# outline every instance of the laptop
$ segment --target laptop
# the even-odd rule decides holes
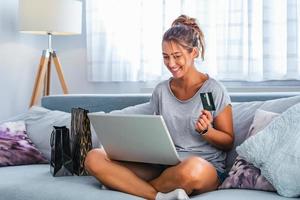
[[[180,160],[166,125],[161,115],[137,115],[119,114],[89,113],[88,115],[92,125],[101,143],[109,158],[115,160],[137,162],[149,163],[167,165],[174,165],[179,164]]]

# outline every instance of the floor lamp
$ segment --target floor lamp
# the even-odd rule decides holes
[[[23,33],[38,34],[47,35],[48,39],[48,48],[43,51],[41,56],[38,70],[36,75],[29,107],[36,105],[41,94],[42,86],[43,88],[43,96],[50,95],[51,67],[53,62],[64,94],[68,94],[68,89],[59,59],[55,50],[52,49],[52,35],[70,35],[81,34],[82,6],[82,2],[75,0],[19,0],[19,30]]]

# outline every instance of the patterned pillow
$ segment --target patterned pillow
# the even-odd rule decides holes
[[[49,163],[42,155],[39,150],[35,148],[33,144],[30,140],[27,135],[24,121],[19,121],[15,122],[7,122],[0,125],[0,167],[5,166],[23,165],[28,164]]]
[[[257,190],[272,191],[276,191],[272,185],[267,181],[265,177],[261,175],[261,173],[260,169],[254,166],[253,164],[249,163],[239,156],[236,159],[234,164],[229,173],[229,176],[227,177],[219,188],[220,189],[236,188],[251,189]]]
[[[274,188],[261,173],[260,169],[256,167],[252,164],[243,159],[242,157],[238,156],[235,161],[227,177],[219,188],[220,189],[235,188],[252,189],[257,190],[272,191],[276,191]],[[258,109],[255,114],[253,122],[250,128],[248,133],[247,138],[254,135],[266,127],[273,119],[279,115],[279,114]]]

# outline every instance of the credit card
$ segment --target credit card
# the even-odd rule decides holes
[[[208,93],[200,93],[200,96],[202,103],[204,109],[210,111],[214,111],[216,110],[212,94],[211,92],[206,92]]]

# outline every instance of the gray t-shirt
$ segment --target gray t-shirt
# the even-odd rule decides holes
[[[227,105],[231,104],[230,98],[226,90],[222,84],[214,79],[209,77],[203,84],[193,97],[184,101],[177,99],[171,90],[170,85],[170,79],[159,83],[154,90],[150,102],[150,104],[155,114],[162,115],[164,119],[169,131],[176,148],[180,155],[184,154],[189,155],[195,155],[205,159],[213,164],[218,171],[223,172],[225,171],[225,163],[226,153],[213,146],[205,140],[203,138],[195,129],[195,124],[203,109],[200,97],[200,93],[205,92],[212,92],[213,97],[216,108],[216,111],[211,111],[214,119]]]

